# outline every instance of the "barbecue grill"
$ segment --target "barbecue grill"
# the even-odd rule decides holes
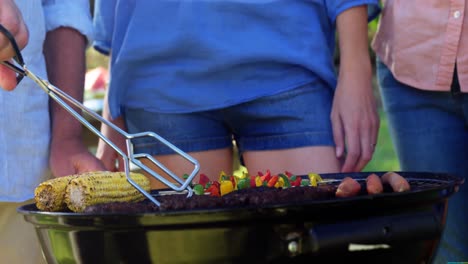
[[[41,212],[32,204],[21,207],[17,210],[23,214],[26,220],[34,225],[45,256],[49,263],[264,263],[338,262],[351,261],[367,262],[416,263],[430,262],[444,227],[448,198],[456,192],[463,179],[440,174],[400,172],[411,184],[411,191],[402,193],[384,193],[376,195],[361,195],[351,198],[333,198],[326,200],[304,200],[292,203],[268,204],[261,206],[169,211],[146,213],[93,213]],[[17,73],[18,83],[25,75],[36,82],[49,96],[119,153],[123,158],[127,180],[153,203],[159,206],[158,193],[150,194],[133,182],[129,176],[129,164],[133,163],[175,191],[186,191],[189,197],[193,192],[189,185],[199,170],[199,165],[197,161],[155,133],[149,132],[129,134],[101,117],[59,89],[30,71],[25,65],[18,47],[10,32],[0,25],[0,32],[9,39],[16,54],[14,62],[0,62]],[[133,138],[150,137],[168,146],[195,166],[185,182],[148,154],[143,153],[133,154]],[[96,129],[68,104],[78,108],[107,125],[126,138],[126,154]],[[321,176],[326,180],[324,184],[338,184],[343,177],[350,176],[364,183],[368,173],[350,174],[327,174]],[[139,159],[145,157],[178,182],[174,184],[145,166]]]
[[[34,204],[26,205],[18,209],[35,228],[48,263],[260,263],[294,263],[358,261],[362,263],[430,263],[445,225],[446,207],[449,197],[457,191],[464,180],[450,175],[415,172],[399,172],[411,184],[411,191],[402,193],[387,192],[376,195],[363,194],[352,198],[335,198],[323,200],[307,200],[295,203],[271,204],[263,206],[169,211],[146,213],[92,213],[46,212],[38,211]],[[338,184],[346,175],[363,182],[370,172],[349,174],[322,174],[325,184]]]

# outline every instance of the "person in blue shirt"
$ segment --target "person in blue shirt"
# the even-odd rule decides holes
[[[64,109],[51,101],[49,110],[49,97],[32,79],[25,77],[17,84],[15,72],[0,64],[0,151],[3,155],[0,159],[0,247],[1,263],[46,263],[33,225],[25,221],[23,216],[17,212],[18,207],[28,204],[34,203],[34,189],[42,182],[53,176],[61,176],[104,169],[103,165],[86,147],[82,140],[82,125]],[[0,24],[13,35],[18,45],[28,69],[53,83],[78,100],[82,99],[83,93],[85,62],[85,48],[92,35],[92,22],[88,0],[61,1],[49,0],[0,0]],[[10,40],[0,32],[0,60],[9,60],[15,55]]]
[[[95,38],[94,47],[99,51],[110,56],[110,82],[104,115],[130,132],[154,131],[201,162],[201,172],[216,180],[221,171],[232,172],[233,144],[234,139],[247,170],[253,173],[270,169],[273,174],[290,170],[295,174],[361,171],[371,158],[377,141],[379,122],[371,81],[372,71],[368,49],[367,22],[378,14],[378,0],[231,0],[227,1],[185,0],[159,1],[148,0],[134,1],[97,0],[94,14]],[[144,139],[135,141],[135,151],[149,153],[178,175],[191,171],[191,164],[160,143]],[[116,170],[116,153],[100,141],[98,155],[110,170]],[[338,75],[334,72],[335,33],[339,36],[340,61]],[[104,125],[102,132],[125,149],[123,142]]]

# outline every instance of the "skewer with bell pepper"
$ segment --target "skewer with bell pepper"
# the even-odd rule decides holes
[[[240,176],[228,176],[223,171],[220,173],[219,182],[215,181],[211,182],[207,176],[203,174],[200,174],[199,184],[193,185],[194,191],[197,194],[208,194],[214,196],[220,196],[225,195],[233,191],[247,188],[251,188],[265,186],[271,188],[284,188],[306,186],[317,186],[319,182],[323,180],[319,174],[312,173],[308,174],[308,179],[304,179],[287,171],[273,176],[268,169],[265,174],[259,172],[255,175],[250,176],[245,173]]]

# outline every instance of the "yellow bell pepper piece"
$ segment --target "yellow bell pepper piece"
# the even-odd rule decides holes
[[[249,176],[248,172],[246,171],[242,171],[242,174],[240,176],[241,179],[248,178]]]
[[[279,177],[277,182],[275,184],[275,188],[280,188],[284,187],[284,182],[283,178]]]
[[[234,189],[234,187],[231,181],[221,181],[220,186],[220,190],[221,196],[225,195],[233,191]]]
[[[219,182],[221,183],[223,181],[228,180],[228,177],[224,171],[221,171],[219,177]]]
[[[310,182],[310,186],[313,186],[315,187],[319,184],[317,183],[323,181],[323,180],[319,174],[313,173],[309,173],[308,175]]]
[[[260,176],[256,176],[255,179],[256,188],[257,187],[259,187],[263,185],[263,183]]]
[[[248,172],[244,171],[238,171],[233,174],[233,175],[236,179],[241,180],[239,179],[244,179],[249,177]]]

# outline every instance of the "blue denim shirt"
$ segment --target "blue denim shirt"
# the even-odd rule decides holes
[[[34,188],[47,177],[48,157],[50,130],[48,103],[48,95],[29,78],[25,78],[14,91],[8,92],[0,88],[0,152],[2,156],[0,160],[0,202],[22,202],[34,198]],[[29,43],[22,51],[25,62],[30,70],[42,77],[47,77],[45,62],[42,50],[46,32],[62,26],[71,27],[79,31],[90,39],[92,35],[92,25],[88,0],[59,1],[51,0],[14,0],[18,7],[29,30]]]
[[[285,91],[319,79],[333,90],[336,84],[333,60],[335,45],[335,21],[340,13],[355,6],[368,5],[373,18],[378,12],[378,0],[210,0],[130,0],[126,1],[106,0],[97,0],[94,19],[96,37],[94,45],[97,50],[107,54],[111,53],[111,76],[109,92],[109,104],[112,116],[119,116],[123,107],[140,108],[153,112],[183,113],[221,108]]]

